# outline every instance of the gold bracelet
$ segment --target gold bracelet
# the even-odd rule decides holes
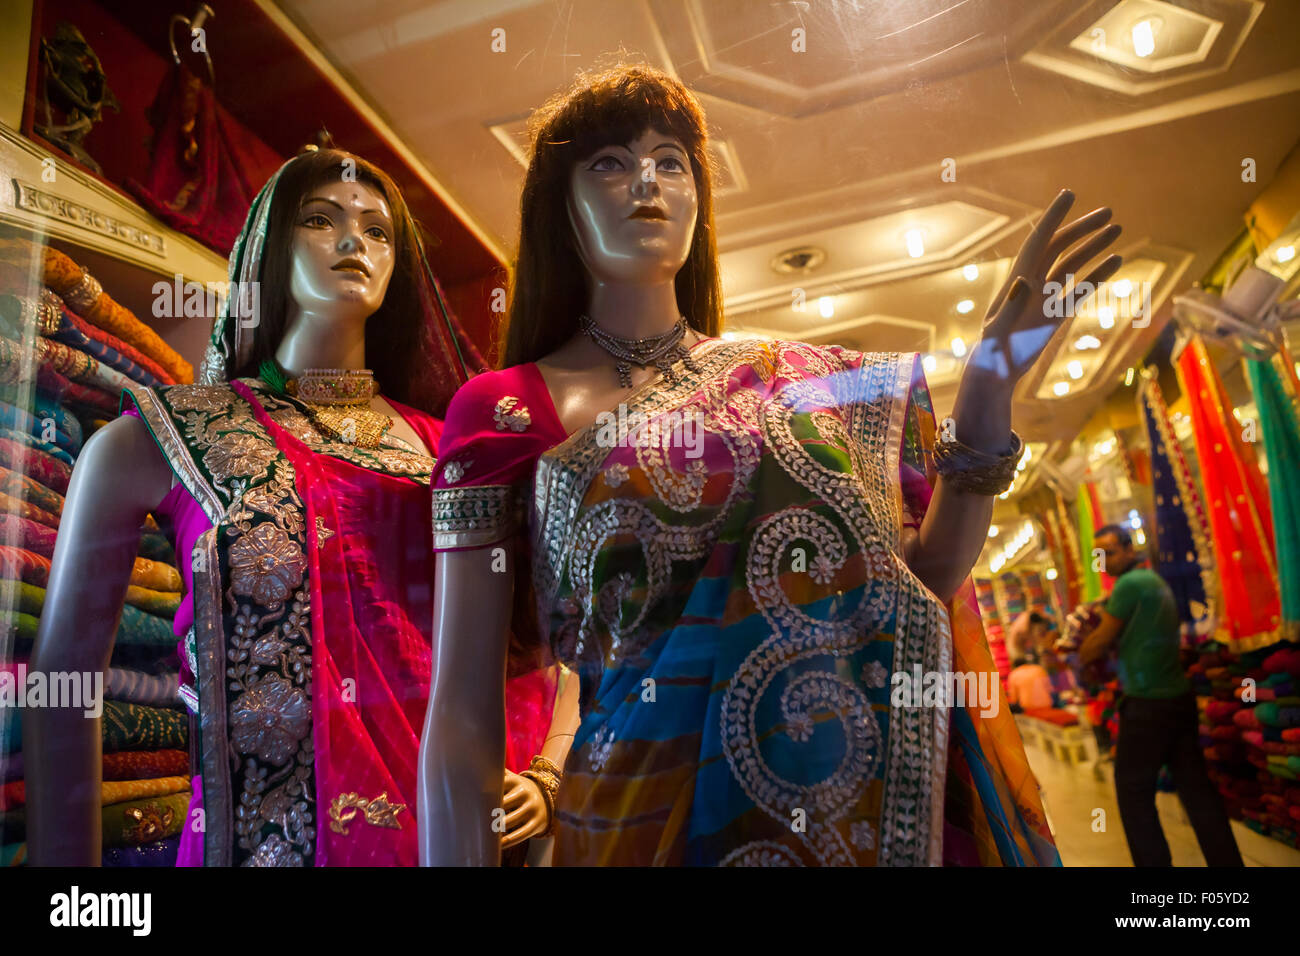
[[[543,837],[550,836],[554,829],[555,815],[555,801],[558,795],[562,774],[560,768],[553,762],[541,755],[537,755],[532,760],[528,769],[522,772],[519,776],[528,778],[536,783],[541,791],[547,808],[548,818],[546,830],[536,836]]]

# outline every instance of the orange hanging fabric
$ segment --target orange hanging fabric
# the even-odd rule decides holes
[[[1280,641],[1280,602],[1268,491],[1251,445],[1243,440],[1241,428],[1232,414],[1224,386],[1199,337],[1194,337],[1178,357],[1177,368],[1181,388],[1189,403],[1200,473],[1210,518],[1215,556],[1220,573],[1224,605],[1217,636],[1235,653],[1245,653]]]

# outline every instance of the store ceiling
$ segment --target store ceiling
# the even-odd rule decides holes
[[[1123,299],[1115,316],[1087,314],[1073,318],[1018,395],[1014,424],[1031,440],[1068,441],[1150,346],[1168,318],[1170,293],[1188,288],[1243,226],[1242,214],[1300,136],[1300,3],[1242,0],[906,0],[775,2],[748,0],[656,0],[545,2],[512,0],[279,0],[278,5],[349,79],[509,259],[516,234],[528,111],[568,84],[576,71],[624,54],[674,72],[700,95],[715,135],[723,180],[716,208],[730,328],[873,349],[914,349],[935,353],[930,380],[940,415],[950,407],[960,366],[951,340],[975,341],[985,309],[1035,214],[1063,185],[1075,190],[1079,211],[1109,203],[1125,230],[1119,244],[1132,283],[1151,282],[1153,322],[1141,329],[1128,322]],[[824,262],[802,275],[776,272],[774,259],[801,246],[824,251]],[[922,232],[921,256],[905,240],[913,228]],[[804,29],[806,52],[793,52],[795,28]],[[1257,182],[1242,182],[1246,160],[1253,160]],[[804,290],[805,310],[792,309],[794,288]]]

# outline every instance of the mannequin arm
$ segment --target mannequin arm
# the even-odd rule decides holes
[[[505,755],[505,674],[514,578],[513,548],[505,546],[506,570],[493,572],[493,547],[437,554],[434,595],[434,656],[433,679],[419,755],[418,804],[421,865],[500,865],[502,823],[493,824],[502,814]]]
[[[171,473],[142,420],[127,416],[109,423],[89,438],[73,471],[61,519],[47,592],[28,672],[99,672],[98,688],[102,691],[102,672],[108,665],[144,518],[171,489]],[[102,846],[100,804],[102,769],[100,717],[85,717],[88,707],[56,708],[30,708],[24,715],[24,739],[28,852],[33,865],[99,866]]]
[[[505,791],[503,805],[507,811],[505,822],[506,830],[502,837],[502,848],[508,848],[545,831],[550,821],[540,787],[534,780],[517,775],[507,770],[505,774]],[[562,769],[579,723],[579,688],[577,676],[566,669],[560,669],[552,720],[540,754]]]

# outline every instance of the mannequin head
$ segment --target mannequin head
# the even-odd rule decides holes
[[[258,321],[249,358],[233,372],[232,377],[256,376],[262,362],[273,357],[298,310],[330,312],[365,325],[366,363],[373,370],[382,392],[401,401],[412,401],[411,391],[424,365],[427,304],[421,300],[421,285],[425,274],[415,225],[400,192],[389,176],[363,159],[336,149],[305,152],[283,168],[272,198],[260,274]],[[335,266],[352,264],[356,259],[368,276]]]
[[[712,206],[712,169],[705,118],[697,100],[680,82],[651,67],[625,66],[579,78],[572,88],[541,106],[531,121],[533,150],[521,197],[520,238],[501,364],[507,366],[533,361],[555,350],[578,331],[577,319],[587,308],[590,281],[651,283],[673,279],[679,309],[690,325],[705,335],[716,335],[721,327],[721,297]],[[639,206],[654,206],[667,215],[665,221],[628,218]]]

